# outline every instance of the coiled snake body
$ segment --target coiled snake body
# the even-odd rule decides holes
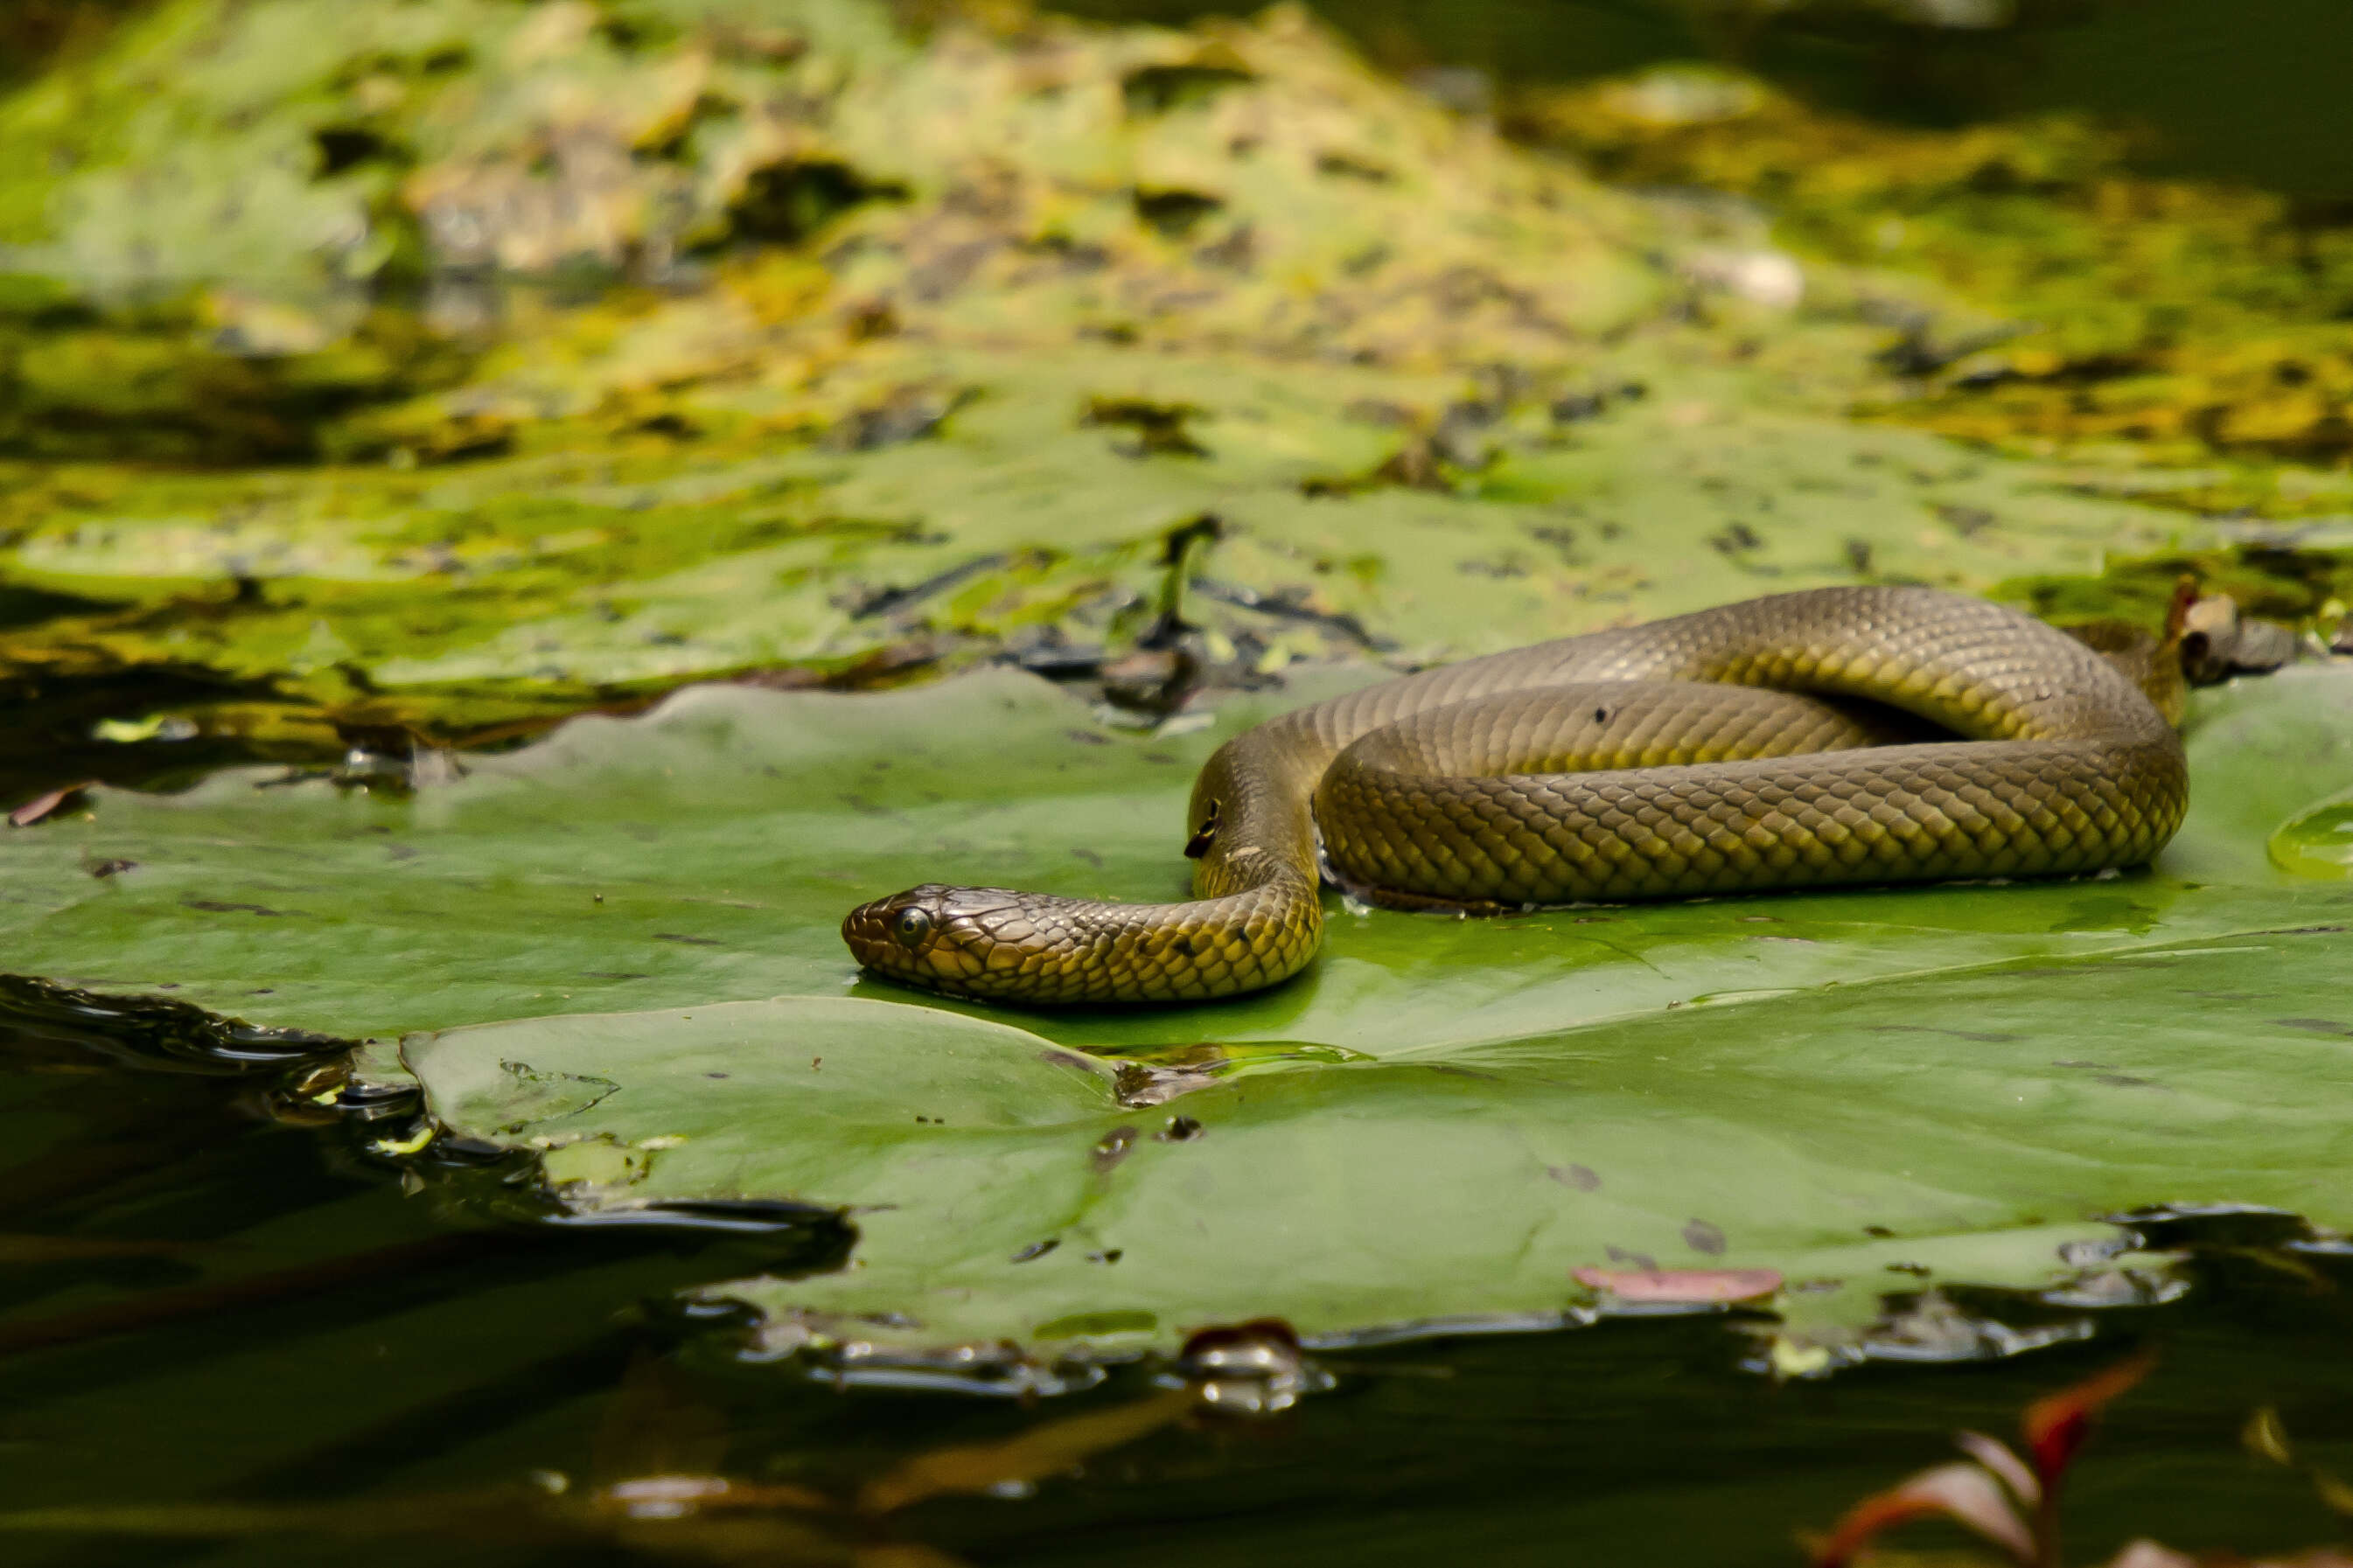
[[[1130,905],[1004,889],[926,884],[853,910],[842,932],[860,962],[891,978],[955,994],[1039,1005],[1204,1001],[1276,984],[1308,964],[1323,941],[1319,861],[1339,885],[1386,905],[1473,910],[1896,881],[2080,873],[2146,861],[2178,827],[2187,804],[2186,760],[2173,730],[2141,689],[2105,658],[2042,622],[1987,603],[1918,587],[1845,587],[1787,594],[1497,654],[1376,685],[1265,721],[1223,745],[1200,772],[1189,805],[1195,900]]]

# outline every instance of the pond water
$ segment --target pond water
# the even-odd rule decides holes
[[[2266,186],[2331,205],[2353,200],[2353,146],[2338,72],[2353,50],[2353,14],[2332,0],[2263,0],[2240,7],[2200,1],[1903,0],[1889,5],[1744,5],[1733,0],[1356,0],[1317,9],[1393,69],[1473,69],[1502,84],[1556,82],[1623,72],[1666,61],[1715,58],[1760,73],[1818,102],[1908,123],[1957,124],[1998,115],[2058,110],[2090,111],[2137,128],[2151,168]],[[1250,9],[1187,0],[1077,0],[1059,8],[1092,16],[1176,24]],[[2009,21],[2003,26],[1918,26],[1924,16]]]
[[[693,1473],[842,1494],[941,1446],[995,1443],[1077,1414],[1125,1408],[1155,1394],[1142,1368],[1041,1407],[957,1394],[834,1385],[733,1354],[729,1327],[681,1310],[674,1293],[713,1275],[827,1266],[843,1239],[823,1225],[733,1235],[711,1230],[533,1226],[519,1197],[503,1229],[447,1223],[453,1191],[480,1217],[502,1170],[443,1152],[421,1162],[370,1152],[412,1109],[387,1101],[360,1119],[301,1110],[299,1061],[224,1071],[115,1026],[21,1020],[0,1031],[9,1230],[89,1244],[90,1257],[20,1255],[9,1271],[0,1346],[0,1510],[45,1510],[56,1529],[12,1536],[5,1560],[21,1564],[661,1563],[849,1561],[841,1542],[727,1542],[652,1517],[627,1542],[542,1519],[528,1500],[559,1475],[579,1490],[634,1476]],[[1748,1343],[1723,1317],[1619,1321],[1566,1334],[1441,1339],[1319,1357],[1334,1386],[1273,1416],[1201,1415],[1114,1447],[1026,1494],[921,1501],[865,1530],[870,1563],[919,1544],[970,1563],[1790,1563],[1794,1535],[1906,1469],[1942,1459],[1953,1427],[2008,1433],[2025,1401],[2145,1342],[2162,1350],[2157,1374],[2115,1410],[2073,1479],[2070,1528],[2079,1561],[2140,1532],[2184,1548],[2285,1549],[2329,1538],[2335,1522],[2302,1475],[2251,1458],[2241,1435],[2258,1408],[2272,1405],[2306,1463],[2353,1465],[2350,1258],[2283,1245],[2295,1227],[2270,1215],[2176,1221],[2152,1237],[2190,1248],[2190,1292],[2168,1305],[2106,1311],[2096,1340],[2008,1362],[1862,1369],[1826,1381],[1778,1384],[1737,1367]]]
[[[262,1040],[227,1053],[167,1014],[63,1016],[37,995],[0,993],[0,1562],[32,1564],[754,1563],[1430,1563],[1786,1564],[1802,1561],[1796,1536],[1911,1470],[1948,1458],[1957,1427],[2010,1435],[2029,1399],[2150,1345],[2157,1372],[2111,1412],[2072,1479],[2066,1529],[2074,1561],[2097,1561],[2137,1534],[2187,1551],[2290,1552],[2344,1534],[2313,1474],[2353,1476],[2353,1256],[2283,1215],[2256,1212],[2147,1219],[2144,1241],[2182,1254],[2177,1295],[2098,1312],[2081,1337],[2015,1358],[1871,1363],[1820,1380],[1761,1375],[1740,1313],[1623,1318],[1555,1334],[1454,1334],[1314,1353],[1317,1386],[1286,1409],[1140,1417],[1169,1396],[1156,1365],[1115,1365],[1099,1385],[1047,1401],[828,1377],[753,1351],[739,1314],[691,1294],[708,1280],[838,1269],[855,1243],[842,1222],[793,1210],[673,1212],[657,1225],[581,1225],[535,1198],[522,1167],[492,1146],[422,1136],[413,1097],[320,1097],[335,1053]],[[2262,184],[2321,208],[2353,200],[2353,139],[2342,133],[2341,62],[2353,54],[2353,14],[2334,0],[2026,6],[2019,27],[1920,29],[1841,8],[1742,30],[1704,23],[1713,8],[1586,0],[1370,0],[1329,13],[1384,63],[1409,71],[1466,67],[1496,82],[1568,79],[1697,55],[1728,56],[1829,104],[1931,123],[2071,106],[2160,126],[2147,166]],[[1013,1479],[1025,1436],[1060,1458],[987,1490],[955,1485],[898,1507],[849,1505],[968,1445]],[[2078,1319],[2021,1295],[1956,1291],[1971,1321],[2030,1331]],[[1214,9],[1174,0],[1103,0],[1072,10],[1181,22]],[[744,1506],[689,1508],[660,1478],[728,1478]],[[37,761],[12,763],[9,799],[65,782]],[[2296,843],[2338,832],[2347,807],[2333,801]],[[2293,1465],[2261,1457],[2277,1429],[2293,1436]],[[1070,1435],[1089,1416],[1125,1441]],[[1919,1542],[1955,1548],[1965,1538],[1930,1526]]]

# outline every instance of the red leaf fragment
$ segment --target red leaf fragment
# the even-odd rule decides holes
[[[2179,641],[2187,629],[2189,611],[2201,596],[2198,579],[2193,575],[2185,574],[2179,576],[2168,603],[2164,627],[2164,637],[2167,641]]]
[[[1658,1269],[1610,1270],[1588,1267],[1573,1271],[1576,1281],[1596,1290],[1606,1291],[1622,1302],[1651,1304],[1719,1304],[1747,1300],[1773,1293],[1782,1288],[1783,1275],[1772,1269]]]
[[[2008,1446],[1982,1433],[1965,1430],[1955,1433],[1955,1442],[1967,1455],[2001,1481],[2018,1501],[2030,1507],[2038,1505],[2042,1492],[2036,1477]]]
[[[2197,1568],[2197,1560],[2145,1538],[2129,1542],[2107,1564],[2107,1568]]]
[[[2032,1402],[2022,1414],[2021,1427],[2037,1474],[2046,1491],[2054,1491],[2088,1432],[2093,1420],[2103,1407],[2138,1383],[2154,1367],[2154,1352],[2145,1351],[2075,1384]]]
[[[1953,1520],[2003,1549],[2021,1563],[2032,1563],[2036,1551],[2032,1532],[2011,1507],[1993,1477],[1975,1464],[1957,1462],[1921,1471],[1891,1489],[1862,1500],[1841,1519],[1830,1536],[1813,1549],[1815,1568],[1842,1568],[1879,1533],[1894,1525],[1920,1518],[1940,1516]]]

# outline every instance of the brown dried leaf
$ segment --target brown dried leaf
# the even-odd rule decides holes
[[[10,812],[7,818],[10,825],[18,827],[29,826],[50,816],[82,790],[98,782],[86,780],[53,790],[23,804]]]

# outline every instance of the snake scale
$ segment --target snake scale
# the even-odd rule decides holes
[[[1322,880],[1385,905],[1491,912],[1537,905],[1904,881],[2081,873],[2144,862],[2174,833],[2187,806],[2186,759],[2175,731],[2140,688],[2106,658],[2047,625],[1992,604],[1923,588],[1866,585],[1785,594],[1500,653],[1377,684],[1267,721],[1225,743],[1198,774],[1188,808],[1194,900],[1133,905],[1006,889],[927,884],[859,907],[844,921],[844,939],[864,966],[895,980],[950,994],[1036,1005],[1202,1001],[1273,985],[1309,964],[1323,941]]]

